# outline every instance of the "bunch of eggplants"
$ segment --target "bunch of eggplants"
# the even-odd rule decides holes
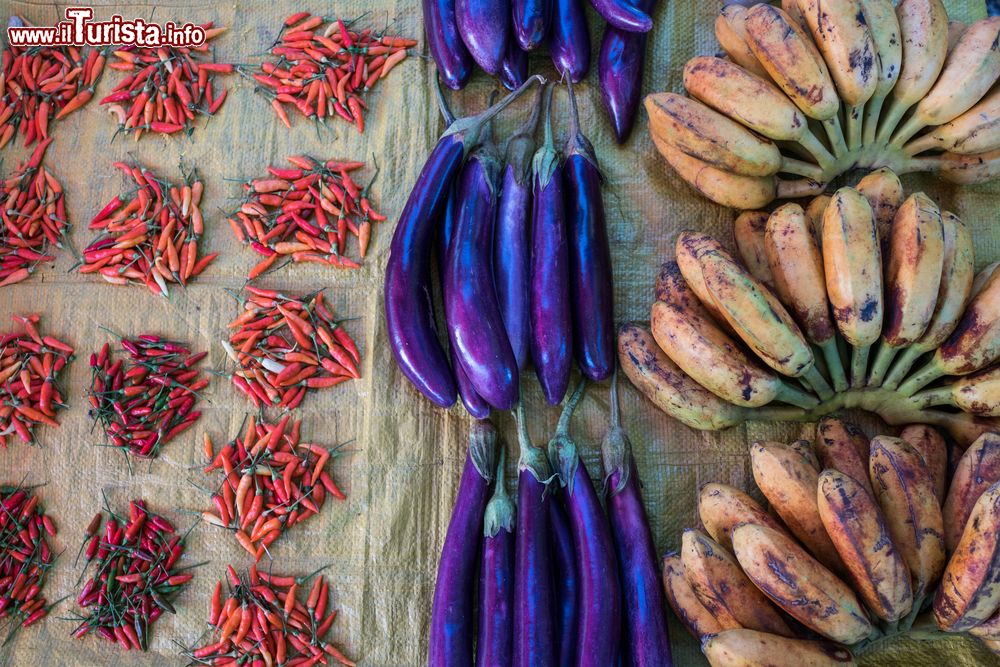
[[[531,444],[520,403],[516,412],[519,446],[517,508],[506,490],[502,445],[497,469],[483,467],[495,457],[495,433],[487,422],[477,422],[439,564],[432,614],[429,663],[433,667],[482,666],[550,666],[603,667],[621,664],[639,667],[662,667],[672,665],[664,602],[648,520],[642,502],[628,440],[618,421],[616,386],[612,382],[612,425],[603,447],[607,483],[606,512],[569,432],[569,420],[585,388],[583,381],[565,406],[547,451]],[[490,483],[495,480],[492,498],[487,501]]]
[[[611,261],[602,196],[602,182],[593,149],[579,129],[579,116],[570,84],[573,122],[565,149],[556,149],[551,122],[552,85],[544,87],[543,101],[509,141],[503,158],[485,127],[496,114],[530,83],[479,115],[456,121],[441,101],[449,129],[433,151],[410,196],[394,236],[386,273],[385,304],[389,342],[402,373],[432,402],[449,408],[459,395],[469,413],[482,420],[494,409],[509,410],[518,402],[521,375],[531,361],[548,403],[557,405],[565,395],[574,359],[586,378],[602,381],[612,374],[615,356]],[[440,344],[434,315],[431,259],[436,245],[448,351]],[[534,146],[539,107],[545,110],[544,141],[536,151]]]

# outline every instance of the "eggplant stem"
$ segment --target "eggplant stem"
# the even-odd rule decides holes
[[[863,132],[863,145],[871,145],[875,143],[878,126],[879,118],[884,105],[885,96],[876,96],[869,100],[868,104],[866,105]]]
[[[615,361],[611,379],[610,394],[610,420],[612,429],[621,429],[620,411],[618,396],[618,364],[616,359]]]
[[[571,109],[571,135],[574,136],[580,133],[580,129],[578,107],[571,78],[567,78],[567,82]]]
[[[584,378],[579,383],[573,393],[566,401],[558,421],[555,435],[553,439],[564,437],[568,438],[569,425],[573,413],[583,395],[586,385],[586,379]]]
[[[846,391],[849,387],[843,363],[837,345],[836,338],[832,337],[820,346],[835,392],[840,393]]]
[[[888,375],[883,383],[883,388],[892,389],[896,389],[903,380],[904,380],[918,358],[924,354],[924,350],[914,347],[910,347],[905,350],[896,360]]]
[[[439,109],[445,121],[446,126],[450,126],[455,122],[456,118],[450,108],[445,98],[441,82],[440,76],[435,76],[435,85],[436,97]]]
[[[888,369],[900,348],[889,344],[884,338],[872,363],[871,371],[868,378],[867,385],[870,387],[877,387],[881,385]]]
[[[827,401],[835,396],[833,390],[814,364],[809,370],[801,376],[812,388],[819,397],[821,401]]]
[[[866,377],[871,345],[860,347],[854,347],[852,353],[851,383],[851,387],[856,389],[865,386]]]

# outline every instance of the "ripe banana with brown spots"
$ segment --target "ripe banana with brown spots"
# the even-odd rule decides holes
[[[672,260],[662,264],[654,284],[654,293],[655,301],[661,301],[679,306],[690,312],[694,312],[700,315],[711,317],[709,311],[688,284],[683,275],[677,261]]]
[[[979,273],[975,274],[970,294],[970,298],[974,298],[980,294],[997,269],[1000,268],[1000,260],[990,264],[983,268]]]
[[[950,122],[937,126],[931,131],[914,139],[904,146],[904,150],[910,155],[916,155],[926,151],[939,150],[959,154],[976,154],[992,151],[1000,148],[1000,88],[995,87],[983,99],[970,109]]]
[[[890,169],[883,167],[868,174],[859,181],[855,187],[869,202],[875,219],[882,250],[884,256],[888,256],[889,244],[893,222],[900,207],[903,203],[905,198],[903,186],[898,176]]]
[[[950,20],[948,26],[948,53],[950,54],[958,44],[962,36],[968,28],[968,24],[964,22],[956,20]]]
[[[829,416],[824,418],[818,423],[815,445],[815,449],[822,468],[836,470],[853,478],[869,492],[873,493],[869,478],[868,463],[869,439],[859,427],[838,417]]]
[[[698,599],[724,629],[746,628],[790,637],[794,635],[777,610],[746,576],[735,559],[722,546],[700,531],[686,528],[682,536],[681,559],[687,580]]]
[[[861,598],[877,617],[888,622],[898,621],[910,612],[913,602],[909,569],[896,548],[875,499],[862,485],[851,477],[835,470],[826,470],[819,476],[818,489],[819,514],[825,527]]]
[[[1000,148],[985,152],[972,154],[960,154],[952,152],[946,152],[936,156],[923,158],[914,158],[911,162],[911,170],[924,169],[937,171],[939,176],[945,180],[955,184],[966,185],[984,183],[997,179],[1000,175]]]
[[[839,571],[843,567],[835,547],[823,524],[818,507],[817,492],[819,473],[815,468],[803,460],[802,456],[782,443],[758,442],[750,446],[751,469],[757,485],[790,532],[821,562],[828,568]]]
[[[759,667],[764,664],[770,667],[840,667],[857,665],[851,652],[846,646],[827,641],[799,639],[745,629],[725,631],[705,638],[702,643],[702,651],[712,667]]]
[[[748,45],[745,23],[747,7],[731,4],[723,7],[715,23],[715,35],[721,46],[726,53],[733,61],[746,70],[768,80],[769,75]]]
[[[806,463],[814,468],[818,472],[822,470],[818,457],[815,452],[812,442],[806,439],[800,439],[789,443],[788,442],[787,447],[801,456]]]
[[[913,596],[919,603],[939,579],[944,568],[946,559],[943,518],[940,506],[929,471],[919,452],[901,439],[884,436],[878,436],[871,441],[870,470],[872,487],[893,544],[908,568],[913,582]]]
[[[721,632],[723,628],[711,613],[698,599],[685,576],[684,568],[679,555],[675,554],[669,554],[663,558],[662,581],[667,601],[673,611],[684,627],[697,639],[701,640],[703,637]]]
[[[968,448],[960,459],[952,476],[950,488],[942,509],[945,529],[945,543],[949,552],[955,551],[972,513],[977,499],[990,487],[1000,479],[1000,435],[990,433],[983,435]]]
[[[659,348],[650,332],[632,324],[625,324],[618,332],[618,357],[623,370],[633,385],[660,409],[690,427],[703,430],[719,430],[741,422],[746,416],[741,409],[721,399],[690,378]]]
[[[916,450],[921,456],[924,462],[934,490],[934,494],[939,504],[944,502],[946,495],[948,479],[948,450],[946,442],[939,432],[934,427],[924,424],[912,424],[903,428],[898,437]]]
[[[846,644],[853,644],[869,636],[873,628],[870,620],[850,587],[817,561],[792,539],[780,531],[757,524],[742,524],[734,529],[732,535],[734,553],[743,570],[759,589],[779,607],[808,628],[827,638]]]
[[[744,211],[737,216],[733,226],[733,234],[736,245],[737,253],[745,266],[756,279],[770,288],[774,289],[774,276],[769,265],[765,249],[765,232],[769,216],[765,210]]]
[[[975,637],[991,641],[995,641],[1000,640],[1000,613],[996,613],[983,623],[970,629],[969,634]]]
[[[832,199],[832,195],[822,194],[812,199],[811,199],[804,209],[806,218],[808,222],[813,236],[819,248],[822,249],[822,235],[823,219],[825,211]]]
[[[967,631],[989,620],[1000,607],[1000,484],[993,484],[976,501],[965,529],[946,568],[934,601],[934,617],[939,627],[946,632],[962,632]]]
[[[754,523],[766,526],[780,532],[785,532],[784,528],[773,518],[752,498],[744,492],[731,486],[718,483],[710,483],[703,486],[699,492],[698,503],[699,518],[707,533],[726,550],[732,552],[732,532],[738,524]]]
[[[684,229],[678,236],[675,242],[675,249],[676,261],[684,281],[700,302],[712,315],[720,325],[729,332],[734,332],[722,312],[715,304],[705,282],[701,264],[701,258],[707,251],[719,252],[729,256],[727,252],[719,242],[709,234]]]

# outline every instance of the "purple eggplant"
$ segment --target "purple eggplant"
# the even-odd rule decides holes
[[[461,37],[472,57],[481,69],[494,76],[500,73],[502,63],[506,53],[512,15],[510,0],[456,0],[456,9],[457,23]]]
[[[654,543],[642,498],[630,441],[621,425],[618,400],[616,370],[611,381],[611,426],[601,447],[606,481],[608,513],[618,559],[624,607],[623,664],[638,667],[670,666],[672,662],[665,603]]]
[[[590,68],[591,52],[591,42],[586,14],[581,0],[552,0],[552,23],[548,39],[550,55],[555,69],[574,83],[585,79]]]
[[[572,414],[584,391],[586,380],[583,380],[567,402],[560,417],[556,433],[548,445],[549,459],[561,486],[574,542],[574,547],[579,579],[579,599],[578,644],[583,650],[578,651],[574,664],[578,667],[603,667],[614,664],[619,652],[621,620],[621,593],[618,580],[618,566],[610,528],[594,486],[579,455],[577,446],[569,436],[569,425]]]
[[[641,33],[649,32],[653,24],[649,12],[651,8],[641,0],[634,2],[630,0],[591,0],[592,7],[605,19],[609,26],[622,31]]]
[[[530,443],[523,407],[519,402],[516,413],[520,451],[519,463],[518,510],[515,553],[514,632],[514,659],[512,664],[516,667],[550,667],[556,664],[556,646],[553,587],[550,553],[549,495],[546,490],[551,471],[544,452]]]
[[[520,371],[526,367],[529,357],[530,319],[529,301],[530,265],[530,228],[532,209],[532,186],[531,157],[535,148],[534,136],[539,116],[540,105],[535,104],[532,115],[508,142],[499,209],[494,240],[494,277],[497,295],[507,335]]]
[[[605,30],[598,59],[599,80],[603,101],[610,117],[615,135],[619,144],[624,143],[630,134],[634,124],[641,94],[647,38],[647,33],[630,32],[608,25]],[[656,0],[638,0],[639,8],[648,12],[653,8]]]
[[[431,265],[432,249],[436,233],[435,226],[441,219],[449,194],[464,161],[467,150],[475,144],[483,125],[499,113],[537,79],[532,78],[516,91],[477,116],[455,120],[446,113],[449,126],[427,160],[410,194],[394,232],[385,277],[385,308],[390,348],[403,374],[430,400],[443,407],[449,407],[456,401],[456,386],[446,355],[437,337],[431,294]]]
[[[428,664],[432,667],[472,666],[475,627],[474,618],[474,590],[477,576],[484,514],[497,462],[497,431],[488,421],[474,422],[470,435],[468,451],[454,508],[445,539],[439,564],[432,609]]]
[[[517,40],[512,37],[508,41],[507,49],[501,66],[500,79],[503,85],[510,90],[518,88],[528,78],[528,54],[519,47]]]
[[[477,148],[466,162],[457,186],[455,226],[446,258],[443,286],[449,337],[455,355],[477,393],[496,409],[505,410],[513,408],[519,397],[519,375],[516,360],[505,329],[493,277],[493,242],[499,191],[499,159],[491,142]]]
[[[485,510],[483,552],[479,588],[479,625],[476,654],[476,667],[505,667],[512,663],[513,650],[514,558],[516,509],[505,487],[505,451],[501,446],[494,493]]]
[[[513,32],[517,42],[522,50],[527,52],[534,50],[543,44],[550,28],[552,13],[551,5],[553,0],[512,0],[513,18]]]
[[[615,366],[616,344],[614,321],[613,275],[602,193],[602,180],[593,147],[579,129],[579,115],[572,83],[569,87],[572,112],[572,123],[564,167],[565,210],[569,242],[570,289],[573,314],[573,338],[577,362],[584,375],[591,380],[600,381],[610,376]]]
[[[531,353],[536,372],[546,398],[552,406],[560,403],[567,389],[572,363],[572,330],[569,285],[569,258],[565,220],[561,156],[553,144],[551,113],[552,87],[546,89],[543,105],[545,112],[545,141],[533,157],[533,202],[530,304],[531,312]]]
[[[449,88],[456,90],[463,88],[469,81],[473,68],[473,60],[459,33],[456,14],[456,0],[423,0],[423,16],[428,46],[436,65],[440,77]]]
[[[576,653],[578,641],[577,629],[579,602],[579,585],[572,533],[564,508],[557,496],[550,501],[551,541],[554,595],[556,614],[556,628],[558,639],[558,665],[573,665]]]

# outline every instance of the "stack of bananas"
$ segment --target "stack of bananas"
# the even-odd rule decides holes
[[[942,210],[923,192],[905,197],[899,178],[885,167],[864,177],[858,184],[814,199],[806,207],[788,202],[771,213],[747,210],[736,219],[734,234],[741,263],[708,234],[685,231],[676,240],[676,260],[664,264],[657,279],[649,329],[628,323],[619,332],[619,360],[630,381],[661,409],[693,428],[716,431],[750,419],[812,421],[843,408],[859,408],[879,414],[888,424],[926,423],[945,428],[965,446],[1000,422],[1000,330],[1000,273],[994,264],[976,277],[971,233],[956,215]]]
[[[681,550],[664,558],[663,581],[668,600],[679,619],[698,640],[713,667],[760,665],[798,667],[854,664],[854,656],[885,637],[907,632],[926,640],[964,632],[982,641],[991,652],[1000,651],[1000,435],[984,434],[962,456],[948,485],[948,453],[942,436],[927,425],[908,425],[898,437],[878,436],[870,441],[858,427],[835,418],[825,418],[819,425],[814,445],[806,439],[789,445],[762,441],[751,445],[751,467],[758,487],[770,505],[770,513],[744,492],[723,484],[709,483],[700,490],[698,509],[704,531],[690,528],[683,533]]]
[[[696,57],[684,66],[684,85],[689,97],[671,93],[652,94],[645,100],[653,142],[675,170],[698,191],[717,203],[741,209],[759,208],[777,198],[793,198],[818,193],[834,177],[854,167],[889,167],[898,173],[933,171],[955,183],[978,183],[1000,177],[1000,89],[993,88],[1000,75],[1000,18],[994,17],[968,25],[950,21],[942,0],[904,0],[894,9],[892,0],[782,0],[781,5],[725,6],[716,22],[716,35],[728,58]]]

